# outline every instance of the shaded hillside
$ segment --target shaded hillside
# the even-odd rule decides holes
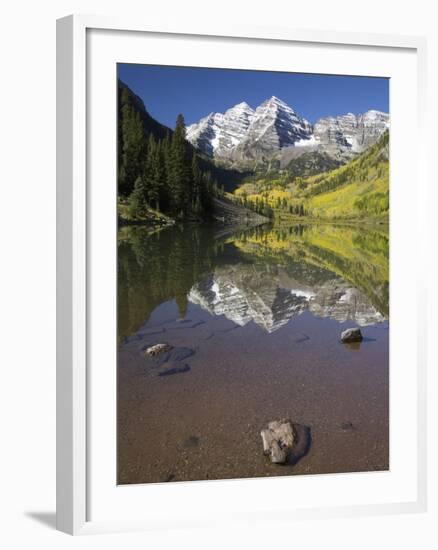
[[[228,170],[233,169],[241,174],[238,181],[247,182],[262,179],[266,181],[270,181],[279,180],[287,178],[289,182],[300,177],[308,177],[332,170],[348,162],[351,158],[353,154],[345,155],[341,155],[322,150],[321,148],[308,146],[309,147],[293,147],[287,148],[265,161],[258,159],[251,161],[246,160],[232,161],[221,159],[216,159],[215,163],[217,167],[222,167]],[[235,186],[226,190],[234,190]]]
[[[242,207],[234,202],[220,197],[216,197],[213,199],[214,207],[214,218],[219,221],[227,225],[257,225],[269,222],[269,218],[247,208]]]
[[[147,111],[142,99],[138,96],[125,84],[120,80],[118,80],[118,110],[119,116],[118,121],[119,155],[123,148],[122,139],[123,141],[122,131],[123,117],[126,115],[123,111],[124,107],[130,107],[138,114],[140,119],[147,134],[152,133],[156,138],[163,139],[165,138],[167,133],[171,131],[169,128],[155,120]]]
[[[282,162],[287,162],[283,168],[291,178],[304,177],[308,177],[335,169],[344,164],[345,160],[341,160],[323,151],[316,150],[312,151],[305,151],[301,154],[287,160],[286,151],[283,155]]]

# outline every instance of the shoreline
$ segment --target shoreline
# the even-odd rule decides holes
[[[379,226],[389,228],[390,224],[389,220],[359,219],[340,220],[338,219],[320,219],[304,217],[288,220],[275,220],[266,219],[266,221],[260,221],[257,223],[248,223],[248,218],[242,218],[243,223],[229,223],[221,221],[216,218],[209,220],[195,220],[191,219],[183,220],[177,220],[171,219],[166,222],[161,222],[157,220],[127,220],[122,218],[118,218],[118,229],[133,226],[155,228],[163,228],[178,225],[187,225],[191,224],[198,225],[212,225],[220,227],[234,228],[252,227],[269,224],[275,226],[306,225],[329,225],[352,226],[366,225],[368,227]]]

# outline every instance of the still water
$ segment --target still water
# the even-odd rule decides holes
[[[143,227],[123,227],[118,234],[118,480],[119,484],[380,470],[389,468],[388,405],[389,398],[388,235],[385,226],[367,227],[321,225],[264,226],[232,232],[217,226],[175,226],[155,232]],[[274,465],[263,455],[260,432],[271,419],[290,418],[307,434],[294,464]],[[342,329],[359,325],[365,338],[361,344],[345,345],[338,340]],[[173,351],[157,359],[145,358],[144,349],[157,343],[169,344]]]

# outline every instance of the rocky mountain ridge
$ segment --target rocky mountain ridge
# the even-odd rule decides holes
[[[350,113],[341,116],[321,118],[313,125],[283,101],[273,95],[254,110],[245,102],[240,103],[229,109],[224,113],[212,113],[198,122],[187,127],[187,138],[189,142],[211,158],[233,161],[265,160],[279,154],[288,154],[296,157],[310,150],[323,151],[334,156],[347,156],[362,152],[379,138],[389,126],[389,114],[374,110],[358,115]]]

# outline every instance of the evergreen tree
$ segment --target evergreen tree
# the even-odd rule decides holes
[[[188,159],[188,145],[185,138],[186,134],[185,125],[183,115],[179,114],[177,118],[175,131],[172,136],[170,151],[169,170],[169,189],[171,197],[171,207],[174,213],[183,217],[188,211],[191,198],[191,184],[190,163]]]
[[[128,205],[129,209],[129,212],[132,217],[137,217],[143,215],[145,212],[147,207],[146,196],[146,191],[145,186],[144,179],[139,176],[135,182],[134,189],[130,196]]]
[[[161,190],[161,194],[160,198],[162,210],[169,213],[171,207],[170,194],[170,182],[171,164],[170,160],[171,156],[171,138],[168,132],[165,137],[160,144],[160,157],[162,161],[163,165],[163,186]]]
[[[152,134],[150,134],[148,144],[148,152],[145,167],[144,177],[147,191],[148,202],[158,210],[160,209],[160,199],[163,193],[164,181],[164,162],[161,156],[161,150],[159,142],[157,142]]]
[[[193,152],[191,169],[192,183],[192,204],[191,206],[194,213],[199,214],[202,209],[202,199],[201,195],[202,191],[202,174],[200,169],[198,160],[197,156],[195,152]]]
[[[154,163],[154,180],[156,184],[157,193],[158,197],[156,201],[156,209],[160,211],[160,206],[165,203],[167,199],[166,176],[166,163],[164,153],[164,146],[163,148],[164,141],[162,141],[157,143],[155,154]]]
[[[139,113],[135,111],[130,103],[125,103],[122,108],[121,113],[121,123],[119,133],[119,146],[121,150],[119,157],[119,192],[123,195],[127,196],[133,191],[135,182],[137,178],[141,173],[145,154],[145,144],[144,131],[141,119]],[[128,93],[125,89],[122,93]]]

